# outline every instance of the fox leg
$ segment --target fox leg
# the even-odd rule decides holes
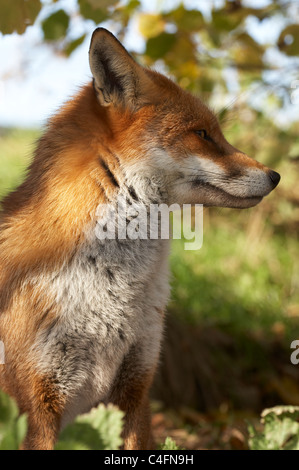
[[[123,435],[124,442],[123,449],[126,450],[153,450],[155,446],[151,428],[151,415],[148,397],[146,397],[134,410],[130,409],[126,411],[125,423]]]
[[[64,408],[64,398],[61,393],[59,393],[50,380],[44,379],[35,383],[33,388],[34,392],[29,409],[24,408],[22,411],[26,412],[28,416],[28,429],[27,434],[20,450],[52,450],[59,435],[61,418]]]
[[[114,385],[110,400],[113,404],[117,405],[125,414],[125,421],[123,433],[123,437],[124,443],[123,448],[126,450],[149,450],[153,449],[154,445],[151,429],[151,416],[148,395],[155,371],[155,367],[149,370],[142,371],[141,365],[135,362],[134,354],[129,353],[122,365],[121,369]]]
[[[133,379],[134,381],[125,385],[120,380],[119,384],[122,386],[122,390],[115,391],[112,397],[112,402],[120,408],[125,414],[125,423],[122,437],[123,437],[124,442],[123,446],[124,450],[151,450],[154,445],[151,429],[151,416],[149,404],[148,393],[149,385],[145,386],[150,377],[146,374],[145,376]]]

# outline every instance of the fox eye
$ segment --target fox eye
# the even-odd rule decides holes
[[[197,135],[201,138],[205,140],[211,140],[206,131],[207,130],[202,129],[201,130],[197,130],[195,131]]]

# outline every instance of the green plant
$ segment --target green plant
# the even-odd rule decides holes
[[[0,391],[0,450],[17,450],[24,438],[27,430],[27,419],[25,414],[20,416],[18,408],[15,402],[7,395]]]
[[[57,450],[118,450],[122,444],[121,434],[123,426],[123,412],[116,407],[110,404],[107,407],[101,404],[98,408],[94,409],[88,414],[83,415],[77,418],[75,422],[64,429],[55,448]],[[14,400],[0,390],[0,450],[17,450],[20,446],[25,437],[27,430],[27,419],[26,415],[20,415],[18,408]]]
[[[256,430],[251,424],[249,427],[249,448],[252,450],[299,450],[299,407],[293,406],[277,406],[272,408],[264,410],[261,416],[261,422],[263,425],[263,430],[261,431]]]
[[[168,437],[165,440],[164,444],[162,444],[159,446],[159,450],[164,450],[162,451],[171,450],[182,450],[176,443],[172,438]]]
[[[291,92],[297,97],[296,86],[298,63],[299,26],[296,20],[297,10],[294,2],[279,0],[272,2],[255,2],[255,7],[250,7],[240,0],[231,0],[200,2],[192,9],[188,8],[187,2],[168,2],[161,0],[152,2],[150,10],[139,0],[81,0],[73,1],[71,8],[56,0],[16,0],[12,2],[0,0],[0,33],[5,34],[24,34],[29,26],[34,25],[39,29],[40,38],[58,54],[68,57],[87,39],[93,28],[108,20],[110,27],[117,30],[120,39],[124,39],[132,24],[136,24],[140,34],[140,40],[143,44],[141,60],[147,65],[154,65],[158,60],[181,86],[202,95],[219,103],[219,96],[227,96],[236,87],[249,93],[248,97],[243,96],[247,102],[245,111],[248,128],[252,126],[255,130],[260,128],[260,122],[266,114],[273,120],[278,110],[289,106]],[[283,142],[283,132],[279,132],[272,139],[274,153],[281,159],[287,154],[280,147],[289,145],[288,141]],[[260,34],[263,29],[268,30],[270,24],[277,34]],[[249,122],[248,107],[255,113],[254,119]],[[74,17],[80,24],[79,32],[75,26]],[[221,113],[222,119],[227,113],[227,107]],[[242,109],[238,105],[239,117]],[[278,62],[276,57],[282,57]]]
[[[56,450],[118,450],[122,444],[121,434],[123,426],[123,412],[116,407],[110,404],[106,408],[102,403],[98,408],[94,409],[89,413],[78,417],[74,423],[66,427],[64,431],[61,433],[59,441],[56,446]]]

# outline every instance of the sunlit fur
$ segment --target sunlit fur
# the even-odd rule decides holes
[[[0,230],[0,338],[5,344],[6,364],[0,367],[0,387],[16,399],[21,411],[28,413],[29,428],[23,449],[52,449],[62,427],[76,416],[101,402],[113,402],[125,411],[124,449],[143,449],[152,447],[148,406],[148,392],[157,366],[163,329],[163,312],[169,297],[167,257],[169,249],[167,240],[99,241],[95,236],[97,206],[102,203],[115,204],[117,195],[122,194],[129,200],[137,200],[148,206],[152,203],[197,203],[230,207],[249,207],[259,202],[275,185],[269,176],[269,170],[233,147],[225,140],[215,116],[199,99],[182,90],[169,79],[136,64],[116,39],[107,31],[98,28],[93,35],[90,52],[93,82],[84,87],[51,118],[38,145],[25,182],[3,201]],[[195,132],[204,128],[211,140],[205,140]]]

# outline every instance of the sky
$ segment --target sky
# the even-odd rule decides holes
[[[64,101],[73,95],[80,86],[88,82],[91,77],[88,62],[88,52],[90,39],[94,24],[90,20],[90,33],[81,46],[67,59],[54,53],[50,46],[42,43],[42,34],[39,25],[43,19],[52,11],[52,7],[47,0],[43,0],[45,7],[38,17],[37,25],[28,27],[24,35],[13,34],[4,36],[0,34],[0,126],[39,127],[43,125],[49,116],[55,112]],[[268,43],[276,40],[282,25],[277,19],[275,26],[272,21],[265,21],[261,24],[252,18],[247,25],[249,31],[255,39],[262,43]],[[86,25],[78,16],[74,15],[77,9],[77,0],[61,0],[56,4],[56,8],[64,8],[72,17],[71,30],[76,38],[86,30]],[[139,33],[137,22],[132,20],[125,43],[128,48],[137,52],[142,52],[144,43]],[[161,4],[161,0],[142,0],[143,11],[155,11]],[[298,107],[291,106],[281,117],[282,121],[295,119],[298,115]],[[269,0],[242,0],[252,6],[262,7],[269,4]],[[211,4],[210,0],[202,0],[200,4],[202,11],[208,18]],[[198,7],[198,0],[184,0],[185,5],[190,8]],[[175,3],[179,4],[180,0],[164,0],[163,4],[166,9],[168,3],[172,8]],[[237,82],[231,81],[237,85],[231,89],[233,94],[238,92]],[[215,3],[223,4],[223,0],[214,0]],[[233,96],[227,96],[228,103]],[[107,27],[112,28],[111,22]],[[282,61],[281,56],[277,60]]]

